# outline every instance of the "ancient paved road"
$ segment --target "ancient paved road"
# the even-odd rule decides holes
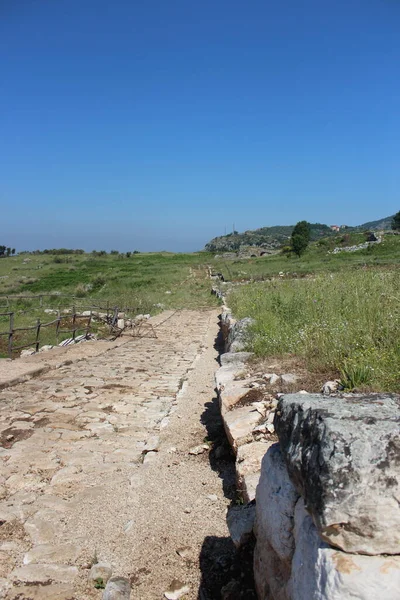
[[[139,493],[142,475],[147,469],[153,483],[158,475],[152,464],[163,453],[167,457],[168,444],[182,438],[187,446],[192,441],[188,431],[180,431],[177,395],[195,360],[208,351],[209,359],[203,375],[204,385],[212,394],[212,377],[216,355],[212,342],[217,332],[216,310],[201,312],[182,311],[174,314],[157,328],[158,339],[146,338],[134,339],[109,351],[48,372],[38,377],[0,391],[0,597],[9,600],[74,600],[100,599],[102,593],[88,581],[89,566],[98,560],[110,561],[115,575],[132,575],[132,562],[140,553],[135,540],[148,544],[144,531],[136,535],[135,515],[139,505],[153,500]],[[134,598],[162,598],[162,590],[137,593]],[[174,440],[168,440],[169,426],[175,414]],[[184,401],[182,424],[192,412]],[[220,484],[213,479],[209,491],[215,491]],[[222,514],[227,506],[221,503]],[[224,528],[216,533],[225,534]]]

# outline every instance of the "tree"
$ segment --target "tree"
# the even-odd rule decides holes
[[[296,255],[300,257],[304,252],[309,244],[310,238],[310,224],[306,221],[299,221],[295,226],[292,233],[291,238],[291,246],[293,251]]]
[[[398,211],[394,216],[392,222],[392,230],[400,231],[400,211]]]
[[[0,257],[8,257],[12,254],[15,254],[15,249],[10,248],[12,247],[7,247],[4,245],[0,245]]]

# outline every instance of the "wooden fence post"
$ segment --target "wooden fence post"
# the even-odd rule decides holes
[[[39,350],[40,340],[40,331],[41,323],[40,318],[37,319],[36,336],[36,344],[35,342],[36,352],[40,351]]]
[[[87,339],[90,329],[91,322],[92,316],[92,310],[90,310],[90,315],[87,322],[86,333],[86,337]]]
[[[61,322],[60,310],[58,310],[57,322],[56,329],[56,340],[57,346],[59,343],[59,330]]]
[[[75,331],[76,315],[76,310],[74,305],[73,310],[73,319],[72,324],[73,326],[72,337],[75,342],[75,337],[76,329]]]
[[[9,327],[8,348],[8,352],[9,358],[12,358],[13,335],[14,319],[14,314],[12,311],[9,316],[10,320]]]

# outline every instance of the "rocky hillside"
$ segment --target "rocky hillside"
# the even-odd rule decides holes
[[[282,226],[264,227],[259,229],[246,231],[243,233],[234,232],[224,236],[216,237],[206,244],[205,249],[212,252],[219,251],[235,251],[239,250],[241,246],[255,246],[271,250],[279,248],[287,243],[290,238],[294,225]],[[327,225],[316,223],[311,225],[311,239],[316,240],[331,234],[331,229]]]
[[[394,215],[393,215],[375,221],[367,222],[361,225],[354,228],[362,231],[369,230],[387,230],[391,229],[392,221]]]
[[[248,246],[259,247],[268,250],[275,250],[288,243],[293,229],[294,225],[265,227],[254,230],[249,230],[242,233],[235,232],[222,236],[216,237],[206,244],[205,250],[212,252],[228,252],[237,251],[241,248]],[[381,219],[365,223],[355,227],[348,227],[344,228],[344,232],[355,231],[378,230],[391,229],[392,216]],[[317,223],[310,224],[312,241],[335,234],[328,225]]]

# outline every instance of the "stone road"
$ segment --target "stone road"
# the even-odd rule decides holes
[[[132,508],[135,502],[135,483],[159,444],[158,433],[168,426],[168,416],[174,409],[177,394],[193,362],[201,352],[210,326],[211,312],[182,311],[171,315],[167,321],[159,320],[156,339],[150,337],[134,339],[107,352],[48,372],[36,378],[3,390],[0,396],[0,597],[9,600],[83,600],[102,597],[88,581],[88,568],[98,560],[98,548],[102,549],[102,558],[112,561],[117,573],[126,570],[125,557],[118,557],[119,539],[131,528]]]

